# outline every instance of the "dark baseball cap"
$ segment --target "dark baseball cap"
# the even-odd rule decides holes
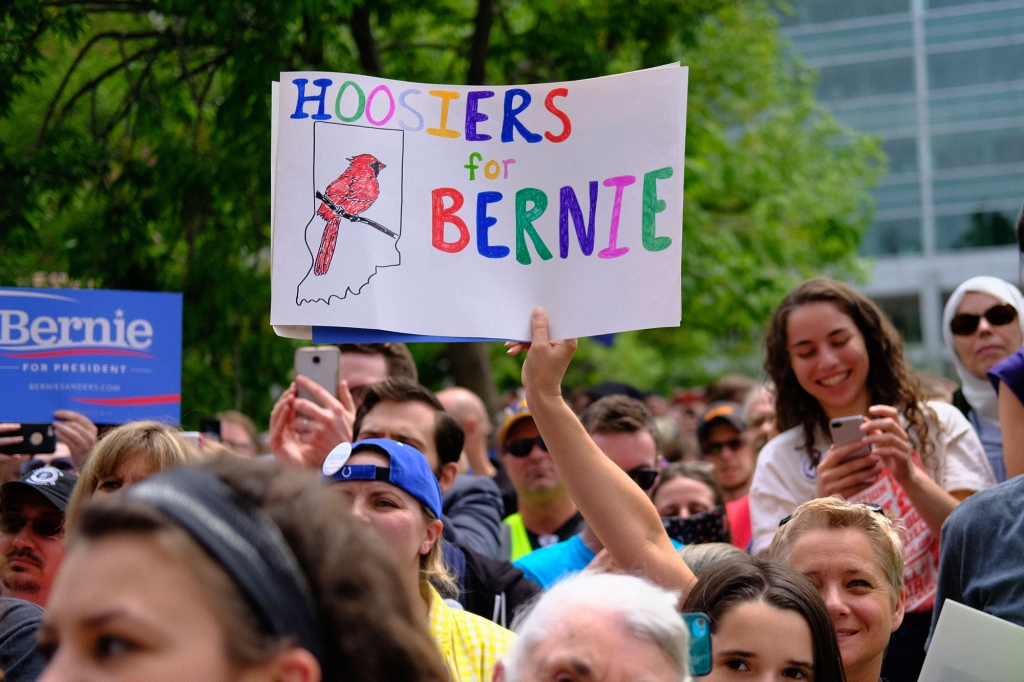
[[[729,424],[738,431],[743,432],[747,426],[742,418],[742,407],[738,403],[722,401],[711,404],[703,415],[697,433],[699,441],[703,442],[707,440],[710,430],[716,423],[724,422]]]
[[[18,481],[5,482],[0,489],[0,499],[4,499],[15,490],[22,489],[28,489],[38,492],[62,512],[66,511],[70,497],[78,478],[75,474],[52,466],[45,466],[28,471]]]

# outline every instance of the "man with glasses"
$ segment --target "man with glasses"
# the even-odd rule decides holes
[[[45,606],[52,581],[64,556],[64,514],[77,478],[74,474],[51,466],[45,466],[29,472],[18,481],[6,482],[0,489],[0,554],[3,558],[4,565],[0,574],[0,594]]]
[[[583,520],[555,468],[554,462],[542,440],[525,400],[521,399],[504,411],[504,420],[497,437],[501,450],[502,463],[517,493],[518,511],[504,519],[511,533],[511,560],[514,562],[538,549],[556,544],[576,535],[584,526]]]
[[[698,430],[702,459],[714,465],[714,475],[723,493],[733,544],[746,549],[751,539],[751,528],[748,495],[755,468],[755,457],[745,435],[746,425],[742,417],[742,405],[730,402],[718,402],[709,406],[702,418]]]
[[[352,441],[352,426],[356,413],[369,385],[389,379],[419,380],[416,365],[405,343],[361,343],[357,344],[337,344],[340,351],[337,396],[330,394],[308,377],[298,375],[294,382],[278,399],[271,414],[268,444],[273,455],[285,464],[300,464],[317,468],[337,444]],[[299,387],[316,396],[319,407],[306,415],[294,407]],[[342,384],[347,385],[347,395]]]
[[[623,395],[613,395],[601,399],[590,405],[581,417],[581,422],[596,444],[608,458],[629,475],[638,486],[647,492],[653,487],[658,475],[658,454],[655,436],[655,423],[652,415],[640,401]],[[514,563],[532,580],[546,589],[563,577],[585,569],[604,547],[593,531],[585,525],[579,534],[552,546],[536,550]]]

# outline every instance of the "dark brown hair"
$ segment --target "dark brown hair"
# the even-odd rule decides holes
[[[650,492],[651,500],[655,499],[657,492],[663,484],[677,478],[685,478],[699,482],[705,485],[711,490],[715,506],[724,506],[724,498],[720,487],[714,476],[714,466],[707,462],[697,461],[679,461],[667,465],[661,472],[657,483]]]
[[[411,599],[383,545],[351,518],[344,496],[320,483],[315,473],[282,468],[277,462],[222,456],[201,466],[226,483],[238,496],[262,510],[279,527],[310,585],[323,632],[322,679],[368,682],[382,680],[430,682],[447,679],[447,673],[425,623],[420,622],[411,607]],[[245,667],[267,661],[293,642],[276,640],[261,629],[259,618],[229,576],[183,529],[153,507],[140,501],[115,496],[88,503],[69,535],[69,552],[79,543],[119,534],[136,534],[154,538],[196,574],[211,603],[224,619],[229,659]]]
[[[418,381],[418,371],[414,360],[406,344],[398,342],[392,343],[370,343],[336,344],[342,353],[357,353],[367,355],[382,355],[385,359],[389,378],[401,378],[410,380],[414,382]]]
[[[638,400],[621,394],[616,394],[601,398],[587,407],[580,417],[582,423],[588,434],[603,433],[634,433],[647,430],[658,443],[658,436],[653,416],[646,406]]]
[[[687,597],[683,606],[683,612],[703,612],[709,616],[712,635],[717,632],[726,613],[735,607],[746,603],[761,602],[781,610],[795,611],[803,617],[811,632],[814,658],[814,682],[846,682],[834,623],[818,591],[808,579],[794,570],[778,563],[744,555],[724,556],[715,563],[714,570],[704,574]]]
[[[827,278],[815,278],[804,282],[791,291],[775,310],[767,336],[765,368],[775,385],[777,391],[776,406],[779,432],[802,425],[805,439],[803,447],[814,462],[818,462],[822,453],[812,451],[815,431],[819,429],[827,434],[827,417],[819,402],[801,387],[791,366],[787,333],[788,317],[793,310],[810,303],[827,302],[851,318],[863,337],[869,360],[869,368],[866,383],[872,405],[891,405],[903,414],[910,424],[908,434],[914,439],[923,460],[927,461],[934,448],[928,434],[924,402],[926,398],[916,378],[904,360],[902,340],[886,316],[873,302],[843,283]]]
[[[458,422],[444,407],[434,394],[427,388],[409,379],[393,378],[368,386],[362,402],[357,410],[353,428],[353,437],[357,439],[361,430],[363,420],[368,412],[380,402],[420,402],[435,410],[434,439],[440,465],[457,462],[461,456],[465,435]]]

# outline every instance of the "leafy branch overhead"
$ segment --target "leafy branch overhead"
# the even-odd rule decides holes
[[[794,278],[826,269],[855,274],[857,244],[871,212],[866,190],[882,168],[877,143],[841,127],[813,102],[813,77],[787,56],[771,8],[755,2],[644,0],[305,0],[301,2],[166,0],[10,0],[0,14],[0,284],[29,284],[37,272],[61,273],[106,287],[185,292],[184,419],[188,424],[215,410],[236,406],[263,420],[272,402],[272,387],[287,381],[293,346],[268,329],[270,83],[281,71],[313,69],[358,72],[420,82],[513,83],[579,79],[680,61],[691,66],[688,120],[682,329],[636,333],[618,349],[582,351],[580,382],[637,363],[624,361],[623,353],[655,353],[659,371],[637,381],[662,386],[707,374],[707,354],[746,353],[765,315]],[[481,367],[425,346],[418,349],[427,381],[443,381],[441,366]],[[513,376],[514,368],[496,364],[499,378]]]

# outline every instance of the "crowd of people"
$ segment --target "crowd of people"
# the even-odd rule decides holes
[[[957,287],[946,306],[942,330],[961,388],[947,397],[927,391],[904,357],[901,337],[876,305],[847,285],[826,278],[809,279],[788,293],[767,325],[764,381],[731,375],[706,388],[665,397],[610,382],[567,397],[560,386],[577,342],[550,339],[545,311],[533,311],[531,343],[507,343],[510,355],[525,354],[521,389],[509,395],[504,413],[491,417],[479,396],[459,386],[435,393],[418,383],[417,366],[403,343],[341,345],[337,392],[298,375],[273,407],[266,436],[242,413],[221,413],[219,436],[190,441],[176,428],[153,421],[130,422],[103,431],[74,411],[55,414],[58,451],[47,456],[4,456],[0,474],[0,667],[4,680],[365,680],[542,681],[690,680],[698,657],[690,657],[693,641],[710,634],[709,680],[916,681],[939,613],[948,598],[1023,625],[1024,459],[1024,299],[1016,285],[980,276]],[[16,425],[1,424],[0,445],[17,445]],[[852,420],[859,433],[834,443],[837,425]]]

